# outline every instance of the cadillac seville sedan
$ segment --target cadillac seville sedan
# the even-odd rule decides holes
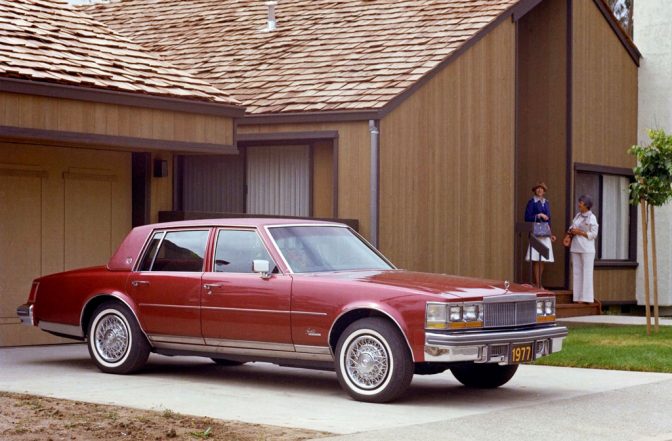
[[[249,218],[174,222],[142,226],[132,230],[106,265],[39,277],[34,281],[26,303],[16,310],[22,322],[59,336],[86,341],[92,360],[103,373],[128,374],[141,370],[151,352],[170,356],[187,355],[204,356],[225,367],[256,361],[272,362],[280,365],[334,370],[343,389],[357,401],[388,402],[403,395],[414,375],[438,374],[448,369],[466,387],[496,388],[511,380],[519,365],[561,350],[567,329],[555,323],[555,296],[527,285],[400,270],[348,226],[337,223],[288,219],[253,219]]]

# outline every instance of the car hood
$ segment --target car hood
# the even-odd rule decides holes
[[[502,281],[474,278],[432,273],[417,272],[402,270],[386,270],[382,271],[358,271],[310,274],[316,277],[328,279],[338,279],[355,283],[371,284],[382,287],[390,287],[420,294],[425,294],[445,298],[470,299],[474,300],[508,293],[529,294],[536,294],[544,291],[530,285],[525,285],[510,283],[508,290],[504,287],[506,282]]]

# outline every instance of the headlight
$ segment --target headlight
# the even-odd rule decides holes
[[[464,320],[468,322],[471,321],[477,321],[479,318],[479,309],[478,305],[465,305],[463,310],[463,314]]]
[[[446,304],[442,303],[427,303],[426,308],[426,327],[436,329],[442,329],[446,327],[446,319],[447,315],[446,308]]]
[[[536,305],[537,322],[551,322],[555,320],[555,313],[556,315],[555,307],[555,303],[554,299],[550,298],[545,298],[537,300]]]
[[[426,303],[426,312],[425,329],[456,329],[481,327],[483,323],[483,309],[481,303],[458,304],[431,302]]]
[[[452,322],[457,322],[462,320],[462,306],[460,305],[451,305],[449,308],[449,321]]]

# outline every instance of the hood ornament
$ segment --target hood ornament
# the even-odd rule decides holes
[[[508,292],[510,287],[510,283],[507,279],[504,283],[504,287],[506,292]]]

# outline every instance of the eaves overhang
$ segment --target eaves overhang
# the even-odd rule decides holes
[[[223,103],[211,102],[127,92],[67,85],[55,83],[0,77],[0,91],[5,92],[64,99],[68,99],[117,105],[205,115],[234,118],[242,118],[245,114],[245,107]]]

